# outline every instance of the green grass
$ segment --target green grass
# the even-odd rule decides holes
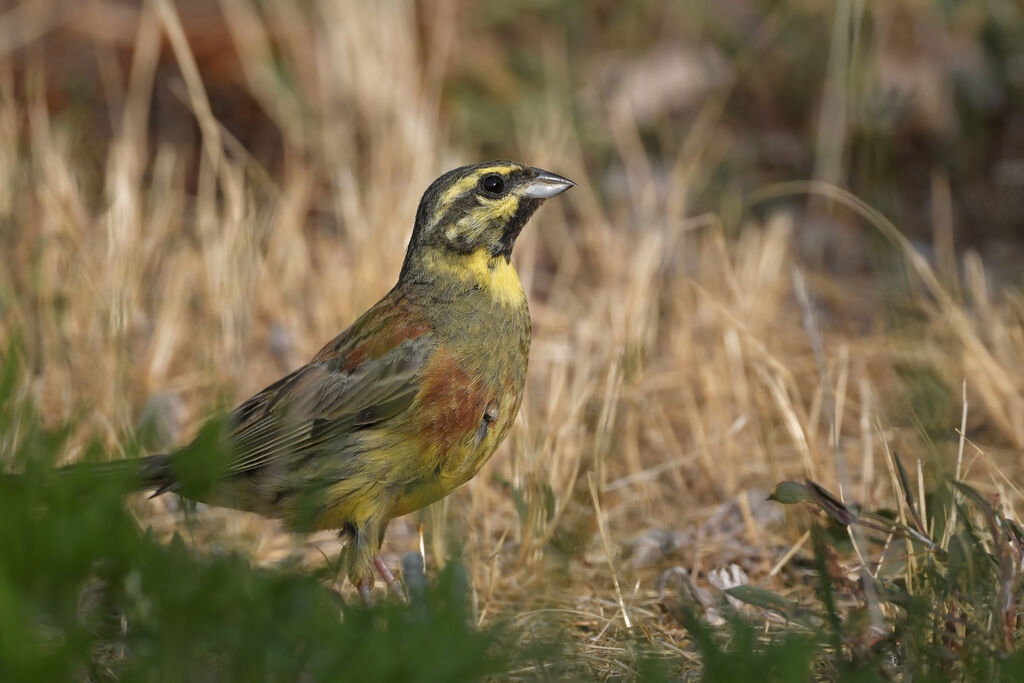
[[[896,454],[892,455],[907,511],[906,522],[896,520],[891,513],[875,513],[848,506],[814,483],[782,482],[772,497],[786,504],[808,503],[822,511],[826,526],[817,523],[812,527],[814,595],[800,604],[766,590],[742,586],[726,592],[762,611],[777,614],[813,638],[819,648],[815,673],[833,680],[1014,681],[1024,678],[1024,652],[1016,647],[1024,633],[1020,618],[1024,596],[1021,565],[1024,531],[968,484],[951,481],[929,498],[929,509],[939,512],[926,519],[909,488],[905,471]],[[851,551],[852,544],[837,543],[853,527],[858,528],[875,555],[883,542],[906,550],[890,556],[896,567],[867,567],[853,580],[838,569],[837,556]],[[724,652],[705,635],[697,637],[709,666]],[[732,632],[738,640],[750,639],[747,625],[733,623]],[[764,655],[791,645],[786,637],[781,644],[768,643]],[[783,676],[777,680],[801,680]]]

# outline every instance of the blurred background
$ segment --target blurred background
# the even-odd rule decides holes
[[[526,401],[512,436],[477,479],[429,512],[394,522],[386,549],[389,562],[420,544],[417,526],[425,523],[427,567],[441,565],[460,538],[480,622],[526,606],[555,605],[594,631],[616,616],[615,577],[636,617],[659,623],[657,579],[667,567],[682,566],[698,577],[731,562],[770,586],[797,581],[775,563],[801,534],[765,496],[780,479],[809,477],[864,505],[892,505],[894,493],[886,452],[899,450],[921,492],[956,470],[1012,511],[1019,508],[1024,441],[1024,8],[1013,0],[713,0],[610,2],[178,0],[6,0],[0,17],[0,348],[19,338],[26,352],[16,397],[36,402],[47,421],[74,424],[62,461],[77,460],[90,439],[103,441],[114,456],[140,432],[153,450],[183,444],[211,411],[243,399],[303,362],[394,285],[419,196],[433,178],[453,166],[496,158],[518,159],[573,178],[579,187],[542,209],[519,241],[515,260],[530,299],[535,331]],[[240,551],[269,566],[297,556],[313,566],[337,550],[330,535],[296,540],[268,521],[233,512],[202,510],[192,539]],[[168,536],[182,523],[176,500],[132,502],[142,523]]]

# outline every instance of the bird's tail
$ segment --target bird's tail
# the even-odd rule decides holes
[[[98,462],[86,462],[76,463],[59,468],[58,473],[63,476],[80,476],[96,480],[118,480],[125,483],[129,491],[140,491],[156,489],[155,495],[170,490],[173,486],[170,469],[170,456],[162,454],[136,458]]]

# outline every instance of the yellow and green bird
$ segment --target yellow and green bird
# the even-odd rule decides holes
[[[510,258],[515,242],[527,221],[542,203],[575,185],[565,177],[515,162],[497,161],[454,169],[435,180],[422,196],[401,273],[393,289],[304,365],[250,398],[230,414],[226,436],[226,467],[211,486],[195,497],[204,502],[282,518],[295,530],[337,529],[346,543],[343,557],[349,578],[368,602],[374,566],[396,591],[395,579],[378,555],[389,520],[441,499],[474,476],[508,433],[522,401],[531,336],[531,320],[524,291]],[[141,487],[192,495],[176,475],[190,448],[129,463]]]

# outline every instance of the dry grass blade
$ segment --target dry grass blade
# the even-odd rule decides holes
[[[609,540],[604,516],[601,510],[597,487],[593,473],[588,471],[588,482],[592,499],[597,517],[598,529],[615,589],[615,593],[626,629],[631,629],[632,625],[623,597],[614,563],[612,545]]]

